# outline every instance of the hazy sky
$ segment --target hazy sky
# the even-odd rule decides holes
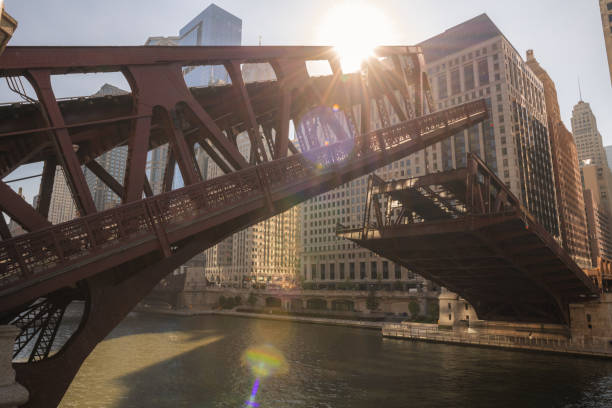
[[[570,128],[571,109],[578,100],[577,79],[580,75],[583,99],[591,104],[606,146],[612,144],[612,90],[605,52],[600,15],[597,0],[383,0],[370,1],[290,0],[216,0],[216,4],[243,19],[243,45],[256,45],[261,35],[263,45],[296,45],[333,44],[333,38],[321,39],[318,24],[335,3],[368,3],[381,9],[391,26],[391,44],[409,45],[418,43],[474,16],[486,12],[524,58],[526,49],[534,49],[536,57],[556,83],[562,115],[566,124]],[[148,36],[177,35],[180,28],[209,5],[210,1],[196,0],[103,0],[5,0],[5,8],[20,23],[10,45],[142,45]],[[101,78],[99,82],[88,82],[86,86],[75,81],[57,81],[53,86],[59,96],[87,95],[95,92],[107,78]],[[4,100],[6,90],[0,86],[0,99]],[[363,27],[364,30],[376,30],[376,27]]]

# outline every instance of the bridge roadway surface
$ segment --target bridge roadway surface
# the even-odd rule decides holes
[[[469,154],[467,167],[408,179],[385,182],[374,176],[370,177],[365,224],[359,228],[339,228],[338,235],[406,267],[460,295],[474,307],[480,319],[488,320],[569,324],[569,304],[597,298],[598,292],[593,282],[527,210],[505,185],[476,155]],[[383,214],[380,201],[388,204]],[[374,221],[370,220],[370,214],[374,214]],[[451,311],[460,315],[462,311]],[[444,317],[445,309],[439,314]],[[394,208],[392,202],[399,203]]]
[[[8,47],[0,59],[0,75],[10,78],[11,87],[27,101],[0,107],[0,174],[2,178],[25,163],[44,162],[39,201],[35,209],[0,181],[0,209],[28,232],[13,238],[0,216],[0,321],[13,324],[21,329],[15,348],[17,380],[30,390],[29,407],[55,406],[60,400],[87,355],[164,276],[200,252],[240,230],[282,212],[299,203],[438,142],[485,119],[488,114],[484,99],[434,113],[423,58],[419,47],[379,47],[377,57],[366,61],[364,74],[343,74],[337,55],[332,47]],[[59,100],[52,94],[51,75],[121,71],[130,84],[131,95]],[[52,227],[47,219],[56,166],[60,165],[81,217]],[[223,65],[232,79],[229,85],[191,89],[186,86],[182,69],[193,65]],[[120,207],[98,212],[80,166],[86,166],[122,200]],[[147,152],[167,143],[169,150],[160,194],[154,195],[146,173]],[[116,146],[128,146],[124,181],[117,180],[93,160]],[[63,345],[55,337],[68,304],[81,300],[85,305],[79,327]],[[245,63],[270,63],[277,80],[246,84],[241,73]],[[196,142],[226,175],[204,181],[193,156]],[[311,78],[306,67],[309,60],[328,60],[333,75]],[[246,133],[251,148],[247,158],[238,150],[237,136]],[[288,136],[292,120],[305,153],[299,153]],[[172,191],[172,182],[177,165],[186,186]],[[24,94],[23,77],[33,86],[37,100]],[[392,125],[390,110],[398,123]],[[380,130],[372,131],[374,122]]]

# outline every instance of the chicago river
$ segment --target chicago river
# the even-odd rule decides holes
[[[258,407],[328,407],[332,408],[411,407],[612,407],[612,361],[500,350],[384,339],[378,330],[372,330],[213,315],[182,317],[132,313],[94,351],[85,362],[61,403],[60,407],[245,407],[250,398]],[[253,361],[274,366],[266,378],[253,365]]]

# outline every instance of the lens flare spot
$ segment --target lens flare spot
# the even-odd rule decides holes
[[[338,112],[340,110],[340,106],[338,104],[334,104],[332,107],[332,109],[334,112]]]
[[[279,373],[285,372],[287,369],[287,364],[281,352],[269,345],[251,347],[246,350],[243,356],[243,360],[245,363],[251,370],[256,378],[264,378]]]

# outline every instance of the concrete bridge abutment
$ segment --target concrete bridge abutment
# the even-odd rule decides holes
[[[29,398],[29,393],[27,389],[15,381],[15,372],[12,365],[13,351],[13,346],[15,339],[19,333],[19,329],[13,326],[8,325],[0,326],[0,408],[10,408],[17,407],[26,403]]]

